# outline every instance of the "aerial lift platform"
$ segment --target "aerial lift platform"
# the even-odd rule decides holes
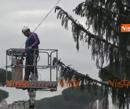
[[[26,50],[21,48],[11,48],[7,50],[6,51],[6,72],[11,71],[11,75],[8,75],[8,73],[6,73],[6,87],[14,87],[19,89],[28,90],[28,92],[30,99],[30,109],[36,109],[35,104],[36,91],[38,90],[47,91],[55,91],[57,90],[58,80],[58,70],[57,66],[54,66],[53,63],[53,59],[56,58],[58,59],[58,50],[56,49],[39,49],[39,57],[36,65],[34,60],[34,64],[31,66],[35,68],[37,67],[38,73],[38,74],[41,73],[40,77],[44,76],[44,79],[38,80],[35,79],[35,75],[33,74],[31,74],[29,81],[26,81],[23,79],[25,71],[24,73],[25,66],[26,67],[31,65],[25,65]],[[34,55],[34,59],[35,61],[35,57]],[[8,77],[11,76],[11,78]]]

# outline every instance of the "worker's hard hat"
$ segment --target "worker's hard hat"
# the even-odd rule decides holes
[[[29,31],[30,29],[26,26],[24,26],[22,30],[23,33]]]

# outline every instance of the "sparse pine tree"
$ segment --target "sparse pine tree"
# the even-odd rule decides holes
[[[115,69],[117,77],[120,77],[117,79],[130,79],[130,72],[129,74],[130,68],[130,32],[121,32],[121,25],[124,24],[129,24],[130,22],[130,0],[84,0],[86,1],[80,3],[73,11],[75,14],[81,16],[81,18],[85,19],[85,25],[81,25],[77,19],[75,19],[60,7],[58,5],[55,10],[57,12],[57,19],[61,19],[61,23],[66,29],[68,28],[68,24],[71,23],[72,28],[72,32],[74,40],[75,41],[77,50],[79,50],[79,45],[80,41],[82,41],[88,44],[88,47],[91,46],[91,50],[93,58],[94,59],[96,59],[96,63],[97,67],[102,69],[103,67],[104,61],[107,61],[109,64],[109,66],[114,66],[111,68]],[[124,104],[126,103],[126,98],[127,98],[129,94],[127,93],[129,89],[126,89],[122,90],[118,89],[115,91],[117,91],[116,95],[113,95],[114,100],[118,100],[119,102],[119,108],[124,108]]]

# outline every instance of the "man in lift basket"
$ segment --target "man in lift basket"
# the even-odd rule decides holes
[[[24,80],[28,80],[27,81],[30,79],[30,75],[32,75],[31,77],[36,80],[38,79],[37,62],[37,59],[39,55],[39,49],[38,51],[39,47],[40,41],[37,34],[33,32],[30,31],[30,28],[29,28],[25,26],[24,28],[23,26],[22,33],[27,37],[25,45],[26,58],[25,67],[25,73]]]

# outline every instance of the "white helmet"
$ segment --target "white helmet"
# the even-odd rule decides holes
[[[23,33],[27,31],[31,31],[30,30],[27,26],[24,26],[22,30]]]

